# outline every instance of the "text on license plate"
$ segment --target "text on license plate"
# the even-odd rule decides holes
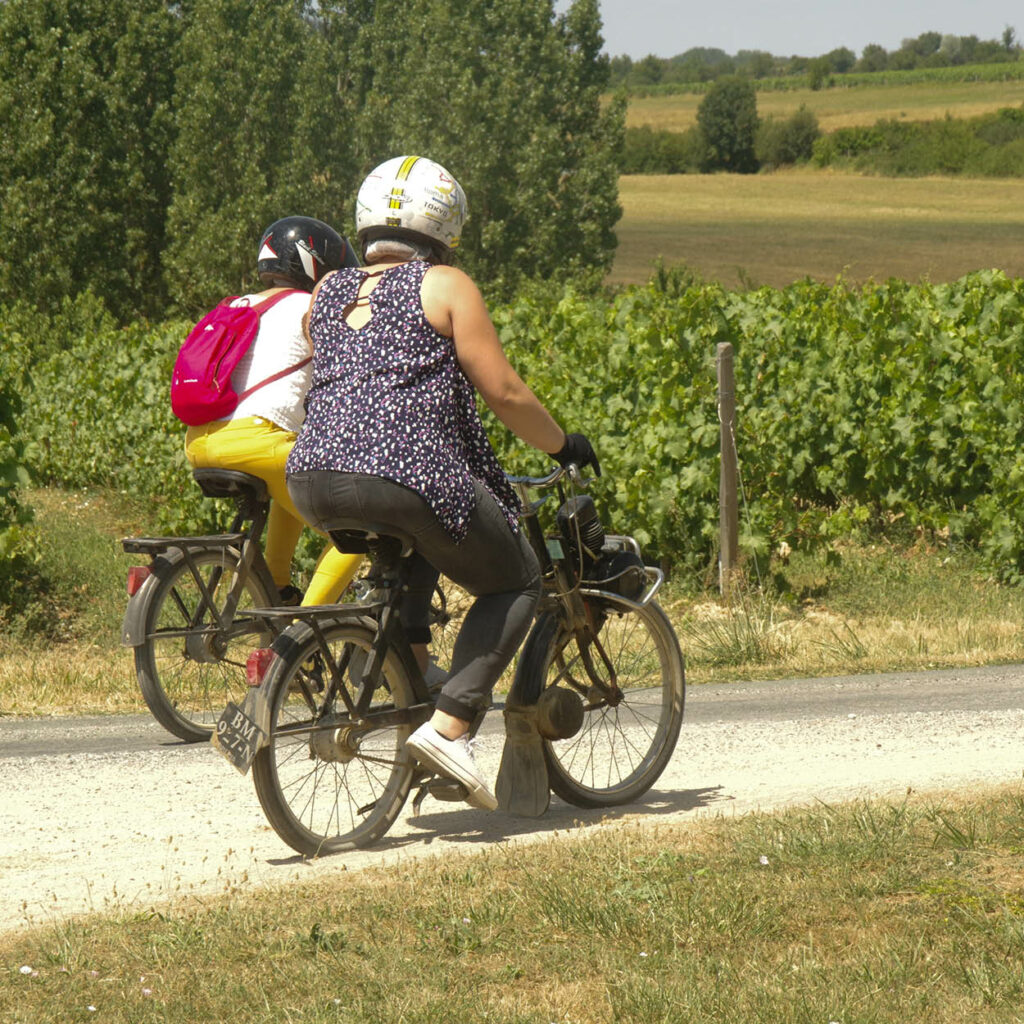
[[[211,741],[230,762],[243,774],[247,772],[257,752],[265,739],[265,733],[235,703],[228,703],[218,722]]]

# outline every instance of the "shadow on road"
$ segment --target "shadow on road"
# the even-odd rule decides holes
[[[407,834],[387,836],[369,849],[385,853],[413,846],[428,846],[434,842],[473,844],[487,844],[528,836],[536,836],[633,817],[668,815],[701,809],[728,799],[722,796],[722,786],[716,786],[680,791],[650,791],[639,801],[610,808],[586,809],[568,805],[554,797],[548,811],[539,818],[516,817],[498,811],[488,814],[461,804],[446,804],[428,800],[427,812],[405,818]],[[269,864],[280,866],[301,862],[302,856],[268,859]],[[335,855],[344,859],[345,853]]]
[[[419,836],[402,837],[427,844],[437,839],[463,843],[490,842],[554,832],[577,826],[585,826],[627,818],[665,815],[701,809],[719,801],[721,786],[670,792],[649,792],[641,799],[632,803],[609,808],[585,809],[566,804],[554,797],[548,811],[540,818],[515,817],[498,811],[483,816],[479,811],[460,805],[450,805],[432,813],[424,813],[408,819],[409,830],[418,830]]]

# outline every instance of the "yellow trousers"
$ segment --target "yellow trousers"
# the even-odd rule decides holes
[[[290,497],[286,486],[285,463],[296,438],[295,434],[261,418],[244,418],[189,427],[185,442],[185,454],[192,467],[219,468],[246,472],[265,481],[271,498],[264,552],[265,559],[276,584],[280,587],[289,584],[294,551],[304,524]],[[311,582],[305,593],[302,605],[333,604],[357,572],[363,556],[341,553],[329,542],[318,559]]]

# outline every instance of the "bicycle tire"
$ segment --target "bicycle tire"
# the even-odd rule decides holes
[[[309,625],[297,622],[286,629],[274,646],[278,653],[264,682],[271,708],[268,742],[258,753],[253,764],[254,785],[266,818],[283,841],[308,858],[370,845],[385,834],[397,818],[409,794],[416,768],[404,745],[413,728],[407,723],[364,732],[353,723],[340,698],[321,697],[331,692],[325,672],[318,681],[314,675],[319,645]],[[416,702],[409,663],[392,647],[382,666],[382,683],[375,692],[369,712],[407,707]],[[328,620],[320,624],[323,635],[336,659],[347,645],[367,653],[373,643],[374,629],[353,620]],[[353,700],[355,691],[351,670],[344,670],[344,684]]]
[[[234,629],[227,636],[219,630],[207,611],[197,622],[201,593],[187,562],[182,560],[150,578],[144,598],[146,604],[144,641],[134,649],[136,672],[143,698],[157,721],[172,734],[187,742],[208,741],[217,720],[229,701],[241,704],[246,692],[245,665],[249,652],[267,642],[265,633],[246,627],[236,614]],[[215,570],[222,570],[214,596],[219,603],[230,585],[240,554],[236,548],[193,551],[192,560],[208,587]],[[251,572],[243,588],[237,611],[273,605],[275,597],[259,574]]]
[[[615,707],[599,699],[591,690],[574,638],[562,630],[559,617],[549,612],[539,617],[525,646],[520,671],[526,679],[541,680],[541,692],[558,684],[579,694],[583,710],[582,723],[573,737],[543,741],[551,791],[567,803],[587,809],[631,803],[647,791],[663,772],[673,755],[683,718],[685,699],[685,666],[676,635],[664,611],[653,601],[639,609],[609,597],[586,600],[602,625],[597,635],[614,667],[623,698]]]

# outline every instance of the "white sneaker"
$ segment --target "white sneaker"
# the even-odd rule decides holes
[[[497,809],[498,803],[476,766],[469,737],[465,735],[455,740],[450,740],[438,733],[430,723],[426,721],[407,740],[406,745],[418,761],[442,775],[461,783],[468,791],[467,802],[473,806],[490,811]]]

